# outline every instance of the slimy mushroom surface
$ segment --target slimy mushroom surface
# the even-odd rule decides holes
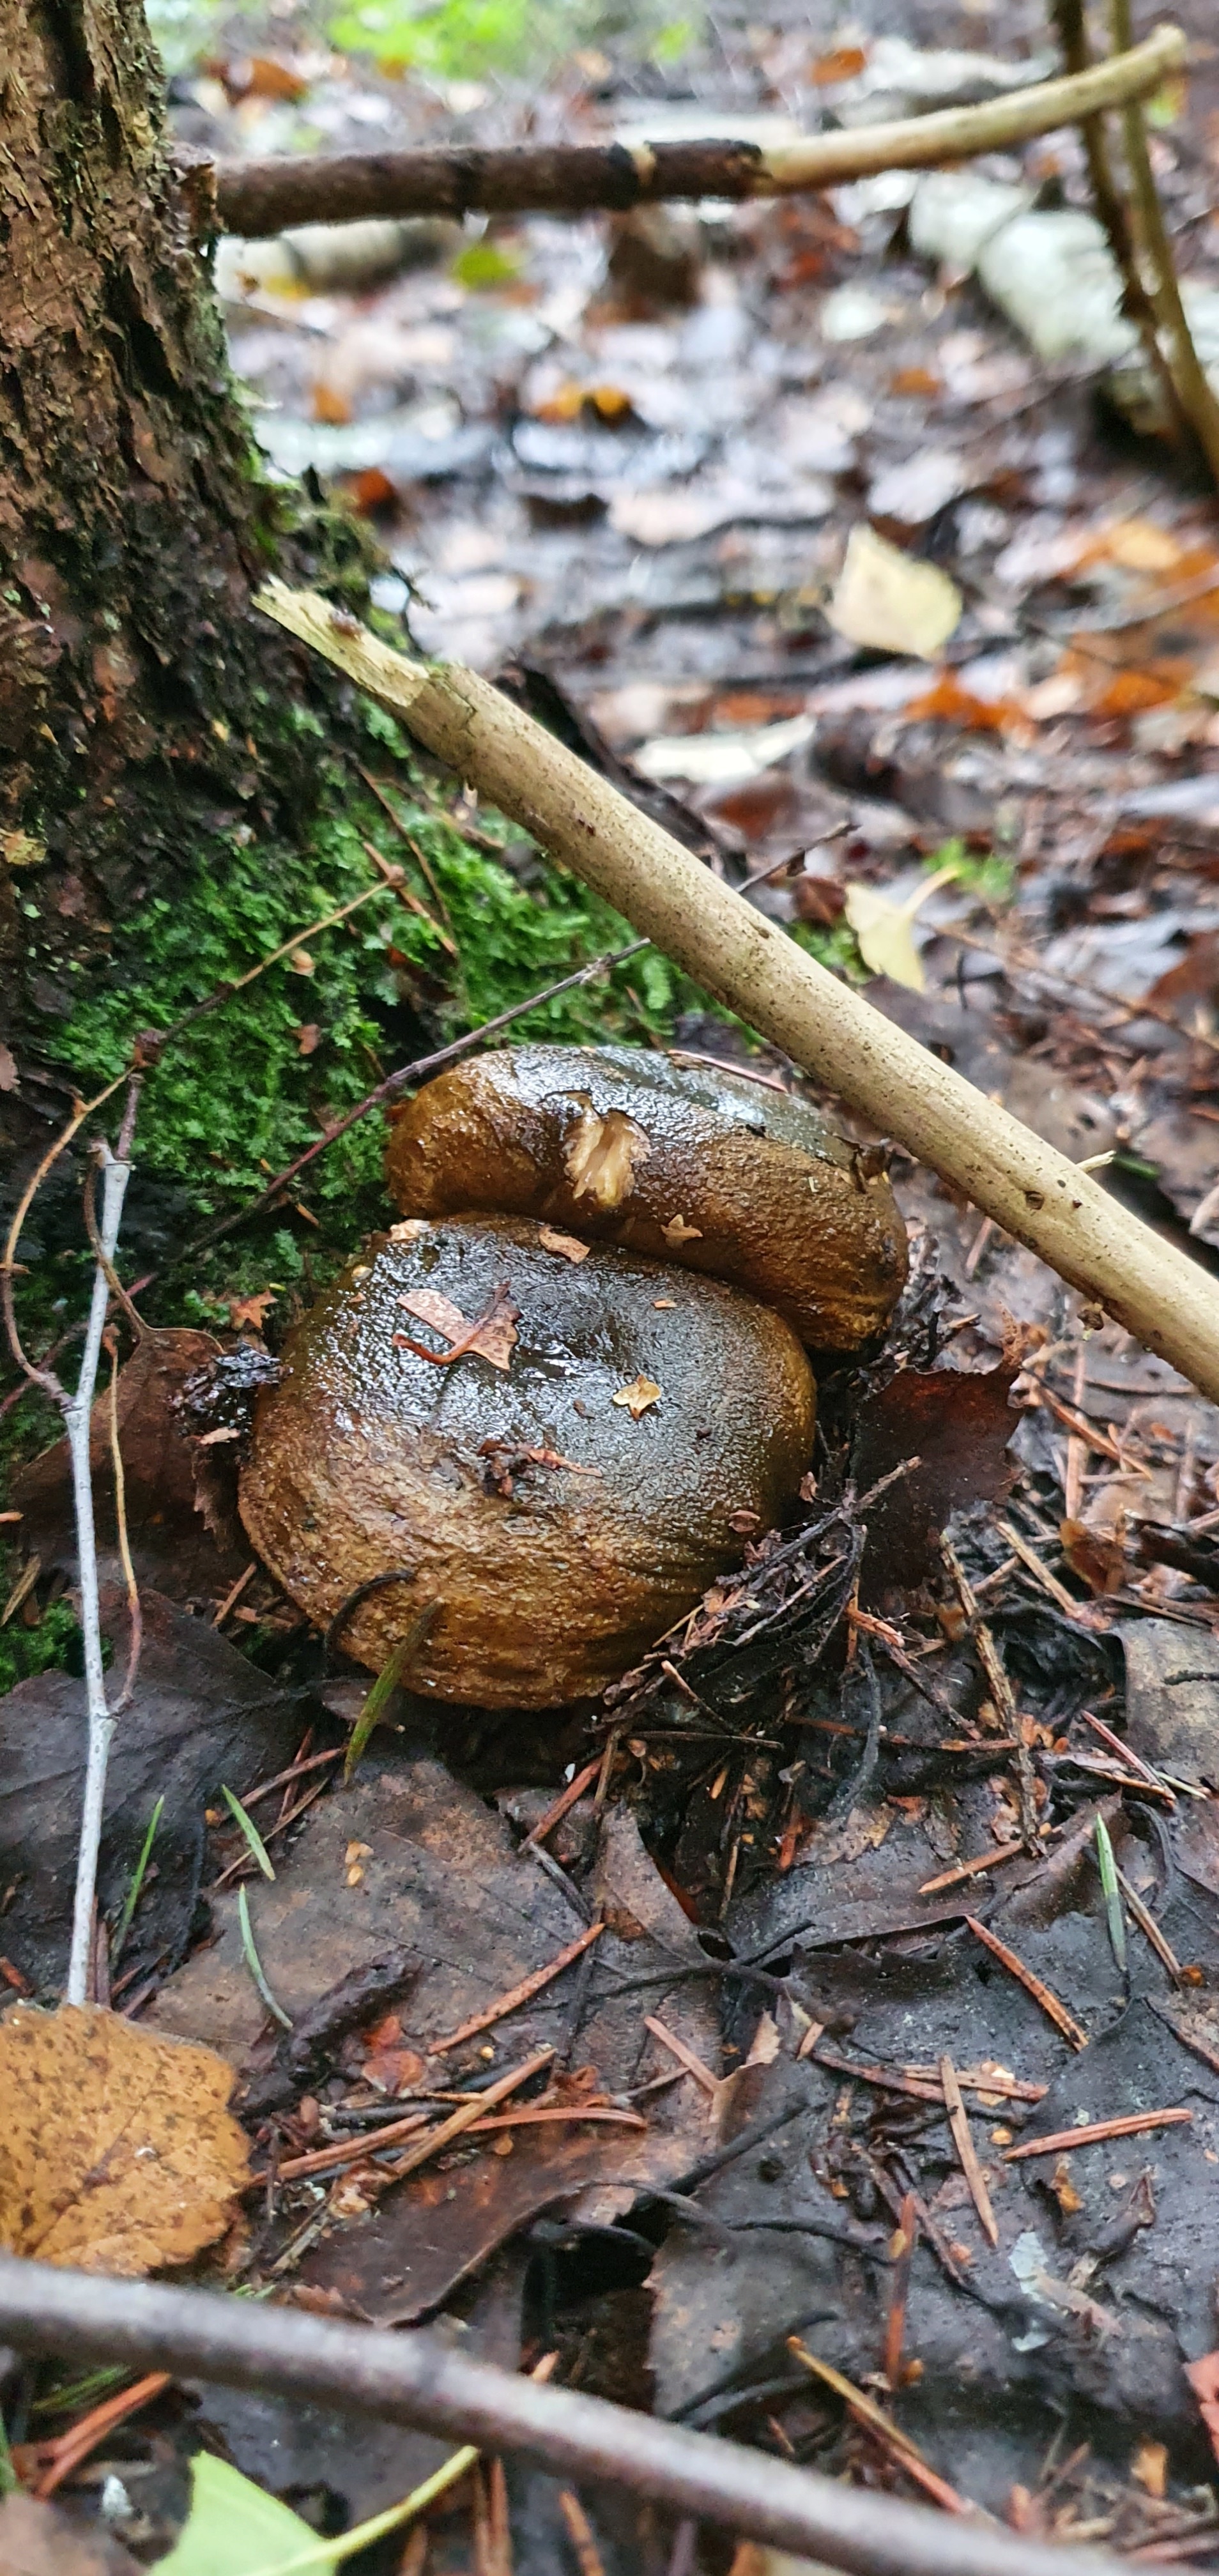
[[[687,1068],[643,1049],[526,1045],[497,1050],[456,1066],[423,1088],[395,1118],[387,1155],[388,1187],[404,1212],[433,1215],[484,1210],[532,1216],[735,1285],[777,1310],[809,1348],[831,1352],[853,1351],[882,1328],[901,1292],[907,1268],[906,1232],[888,1181],[801,1099],[713,1069]]]
[[[813,1442],[815,1386],[804,1352],[780,1314],[724,1284],[606,1244],[562,1243],[553,1227],[499,1213],[408,1223],[373,1241],[287,1337],[282,1380],[261,1394],[240,1506],[250,1537],[291,1598],[325,1627],[363,1583],[396,1568],[412,1578],[381,1586],[355,1604],[338,1640],[345,1652],[378,1670],[425,1604],[441,1605],[411,1671],[412,1688],[489,1707],[541,1708],[601,1689],[628,1668],[794,1500]],[[492,1320],[467,1348],[469,1329],[485,1315]],[[597,1182],[571,1208],[582,1216]]]

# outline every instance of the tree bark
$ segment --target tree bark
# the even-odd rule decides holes
[[[0,0],[0,371],[0,984],[18,1003],[19,1025],[71,1009],[68,960],[106,947],[112,928],[150,887],[171,882],[219,809],[235,819],[303,789],[281,747],[270,761],[256,740],[259,713],[292,687],[286,663],[247,616],[252,583],[274,559],[282,499],[258,479],[248,428],[230,386],[218,313],[195,241],[189,178],[172,163],[163,114],[163,79],[138,0]]]

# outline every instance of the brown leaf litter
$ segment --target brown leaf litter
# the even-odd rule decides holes
[[[63,2007],[52,2016],[21,2006],[0,2026],[0,2096],[7,2106],[0,2146],[0,2241],[11,2254],[96,2272],[133,2277],[189,2259],[225,2232],[249,2175],[248,2140],[227,2107],[234,2081],[233,2068],[208,2050],[150,2036],[125,2020],[95,2008]]]

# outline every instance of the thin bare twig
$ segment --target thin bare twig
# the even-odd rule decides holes
[[[1080,130],[1087,161],[1094,206],[1123,281],[1123,308],[1139,332],[1148,365],[1161,387],[1169,419],[1179,434],[1189,426],[1171,367],[1158,337],[1156,312],[1141,275],[1128,210],[1113,174],[1103,116],[1097,113],[1082,120]],[[1083,0],[1051,0],[1051,13],[1059,37],[1066,73],[1076,75],[1091,68],[1091,57]]]
[[[944,2053],[940,2062],[941,2079],[950,2128],[961,2166],[982,2227],[992,2247],[998,2245],[998,2230],[987,2185],[975,2148],[956,2070],[950,2055]]]
[[[1012,1746],[1015,1761],[1022,1837],[1027,1851],[1032,1855],[1038,1848],[1036,1794],[1036,1777],[1029,1748],[1025,1742],[1014,1695],[992,1631],[981,1613],[957,1551],[947,1536],[941,1537],[941,1552],[955,1587],[1000,1723]]]
[[[455,2031],[429,2045],[428,2055],[435,2057],[446,2053],[514,2012],[540,1992],[595,1943],[606,1928],[604,1922],[598,1920],[568,1945],[548,1964],[524,1979],[481,2012],[472,2016]]]
[[[1032,2139],[1007,2150],[1005,2160],[1009,2163],[1052,2153],[1063,2153],[1111,2139],[1136,2134],[1166,2126],[1191,2123],[1194,2114],[1186,2107],[1172,2107],[1159,2110],[1122,2115]]]
[[[608,2480],[685,2515],[866,2576],[976,2576],[984,2564],[988,2576],[1079,2576],[1078,2551],[1039,2544],[1001,2527],[935,2515],[895,2497],[851,2487],[734,2444],[568,2389],[547,2388],[468,2357],[428,2328],[398,2336],[283,2306],[224,2297],[199,2289],[106,2279],[0,2255],[0,2340],[24,2351],[54,2352],[74,2361],[119,2361],[374,2416],[537,2460],[552,2475],[575,2482]],[[1089,2562],[1090,2576],[1119,2576],[1122,2560],[1098,2553]]]
[[[969,1929],[1025,1989],[1073,2047],[1080,2049],[1088,2045],[1088,2035],[1047,1985],[993,1932],[972,1915],[966,1915],[964,1919]]]
[[[1214,480],[1219,484],[1219,406],[1197,352],[1182,301],[1170,238],[1153,173],[1141,103],[1132,97],[1122,108],[1123,132],[1134,197],[1139,245],[1151,274],[1150,295],[1163,348],[1170,367],[1180,409],[1192,428]],[[1131,33],[1130,0],[1110,0],[1109,13],[1115,51],[1119,54],[1128,47]]]

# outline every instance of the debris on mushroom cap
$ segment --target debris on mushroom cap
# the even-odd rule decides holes
[[[487,1209],[532,1216],[725,1280],[778,1309],[810,1349],[852,1351],[882,1328],[901,1293],[907,1266],[905,1229],[887,1178],[802,1100],[731,1074],[682,1066],[641,1048],[507,1047],[455,1066],[424,1087],[394,1119],[386,1163],[391,1194],[410,1216]]]
[[[341,1630],[342,1649],[377,1671],[427,1603],[442,1605],[410,1671],[411,1688],[489,1707],[542,1708],[605,1687],[697,1602],[714,1574],[740,1560],[745,1537],[773,1524],[794,1499],[811,1450],[816,1391],[804,1352],[777,1313],[717,1281],[686,1276],[676,1303],[664,1295],[675,1273],[634,1253],[596,1244],[578,1264],[531,1220],[463,1216],[373,1241],[358,1289],[349,1270],[287,1336],[282,1380],[261,1401],[241,1490],[242,1517],[255,1544],[290,1596],[323,1626],[352,1604]],[[503,1367],[475,1335],[510,1297],[516,1333]],[[404,1576],[352,1599],[388,1571]]]

